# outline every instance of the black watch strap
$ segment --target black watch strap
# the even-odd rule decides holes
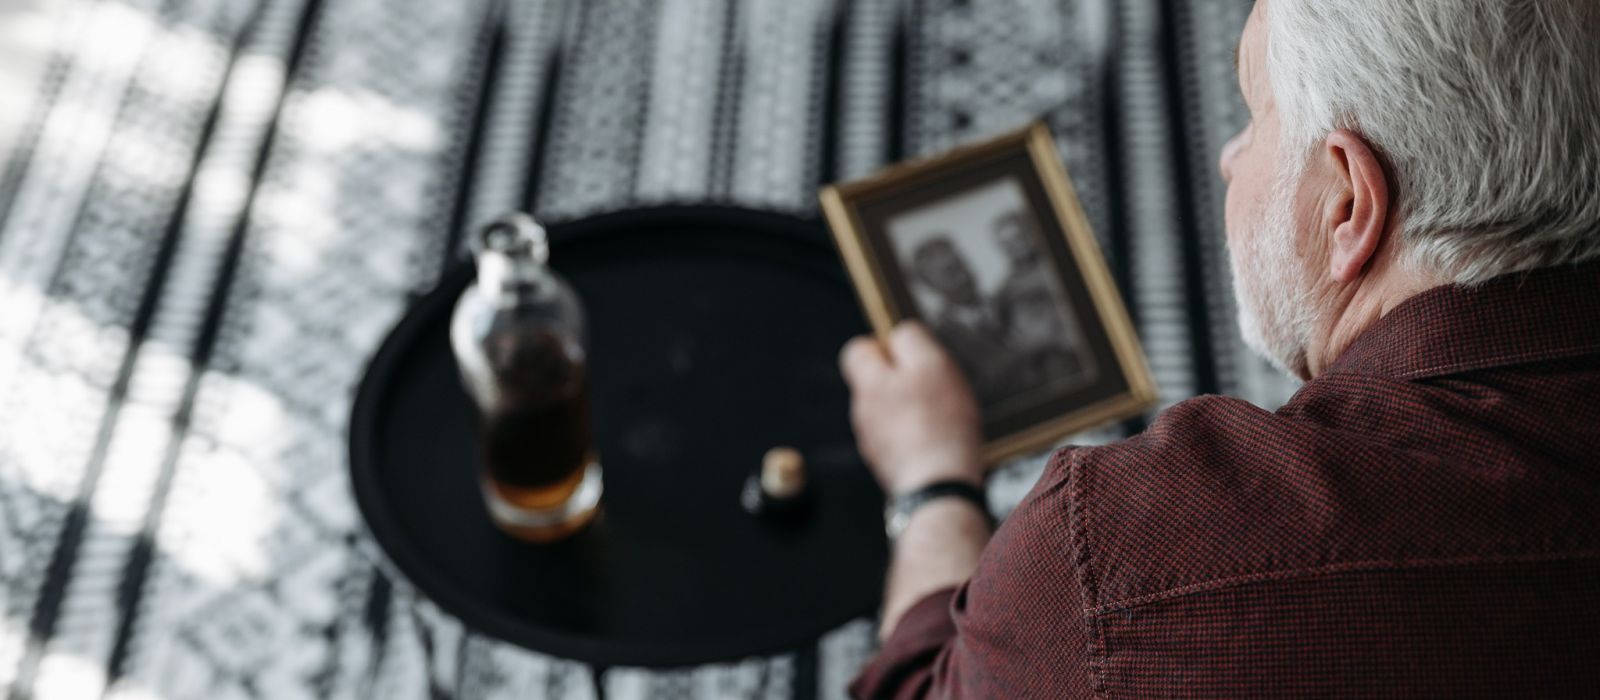
[[[885,530],[891,540],[898,538],[908,524],[913,513],[922,506],[939,499],[950,497],[960,498],[973,504],[993,526],[993,519],[989,512],[986,495],[982,489],[968,482],[951,480],[936,482],[904,494],[892,497],[885,508]]]

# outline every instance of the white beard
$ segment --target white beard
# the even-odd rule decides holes
[[[1267,211],[1258,226],[1247,232],[1241,245],[1229,252],[1241,333],[1247,346],[1282,371],[1305,379],[1308,375],[1307,350],[1319,318],[1305,265],[1296,252],[1297,233],[1293,213],[1293,201],[1300,177],[1282,178],[1274,188]]]

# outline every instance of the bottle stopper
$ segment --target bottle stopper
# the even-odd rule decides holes
[[[549,259],[549,247],[547,233],[543,226],[527,214],[518,212],[510,214],[481,228],[477,235],[469,239],[469,248],[477,261],[479,286],[488,293],[514,292],[536,288],[548,274],[545,267]],[[504,302],[514,300],[514,296],[501,295]]]
[[[803,457],[799,451],[790,447],[777,447],[768,451],[763,460],[760,477],[760,487],[766,496],[773,499],[782,500],[797,497],[804,490],[806,481]]]

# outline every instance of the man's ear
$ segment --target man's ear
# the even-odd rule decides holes
[[[1339,283],[1349,283],[1359,278],[1379,248],[1386,234],[1390,211],[1390,186],[1387,175],[1376,152],[1361,136],[1350,130],[1341,129],[1333,132],[1326,138],[1324,155],[1331,160],[1335,192],[1328,204],[1327,221],[1332,231],[1329,249],[1330,276]]]

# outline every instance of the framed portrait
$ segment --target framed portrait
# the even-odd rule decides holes
[[[1136,335],[1047,127],[1037,122],[1028,128],[926,160],[900,164],[870,178],[827,186],[820,192],[823,210],[870,323],[881,339],[903,319],[919,319],[941,342],[968,378],[981,406],[988,464],[1049,446],[1072,433],[1139,414],[1155,403],[1156,390]]]

